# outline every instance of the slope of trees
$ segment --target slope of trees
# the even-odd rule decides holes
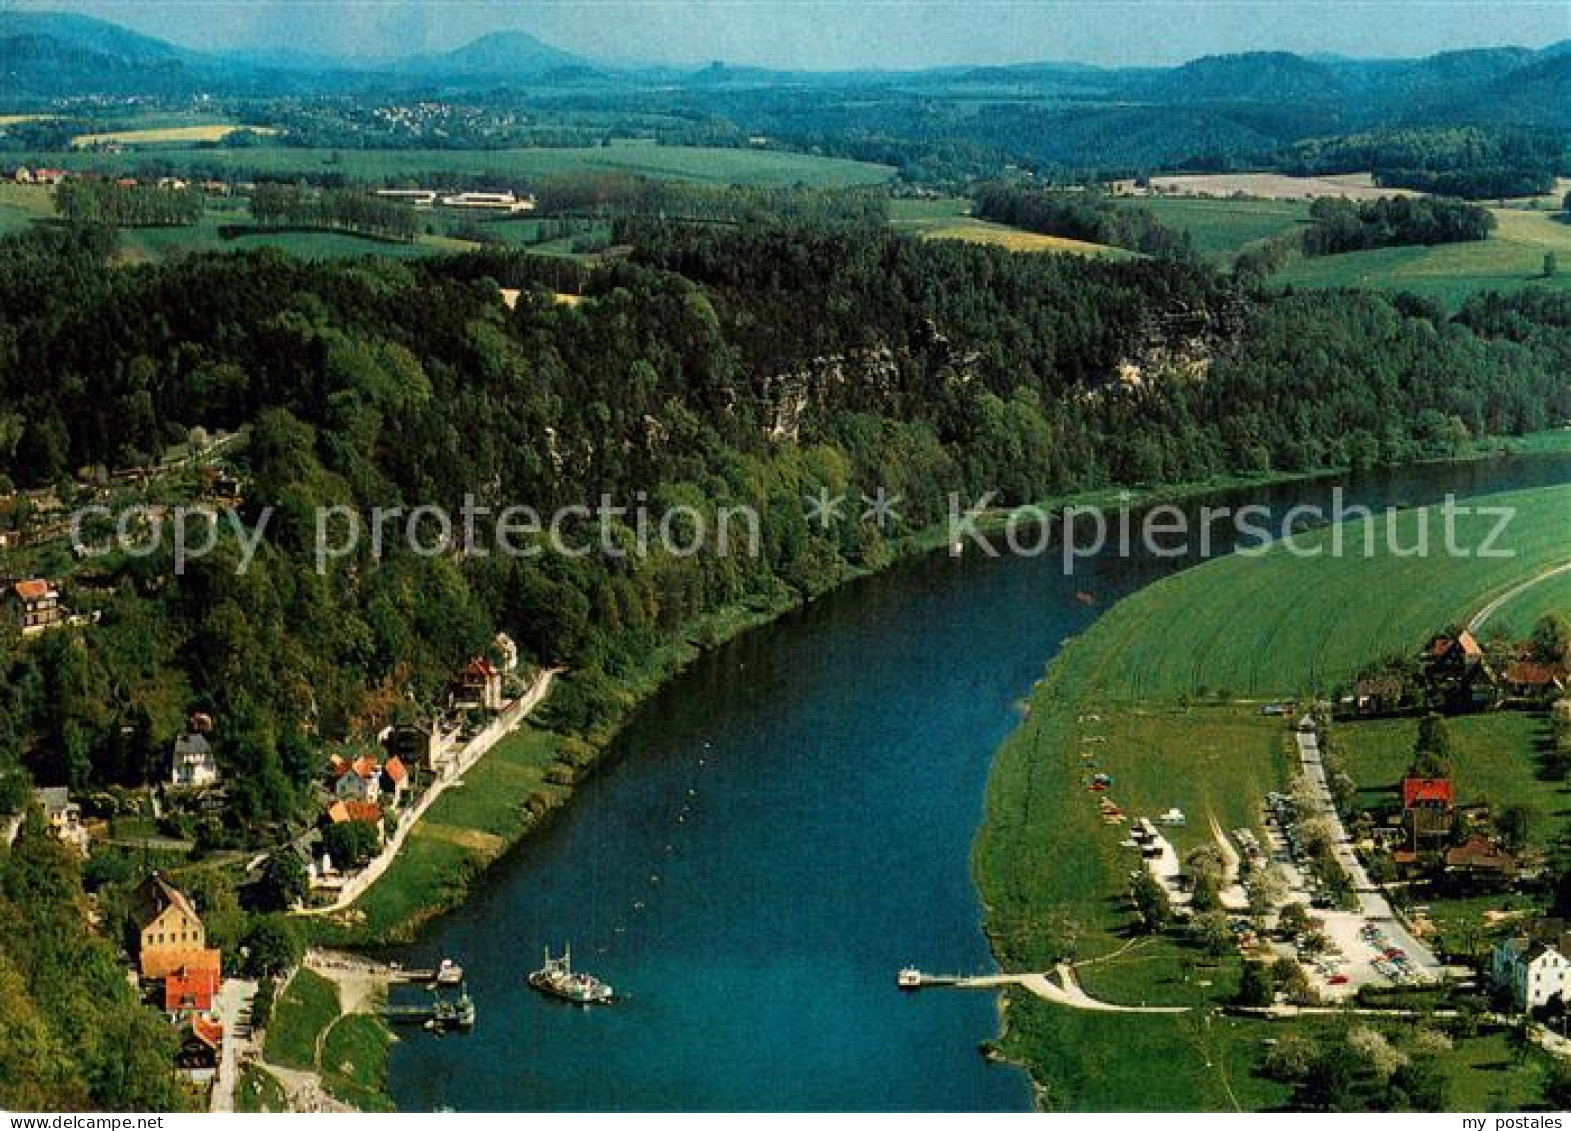
[[[1475,199],[1537,195],[1551,191],[1562,162],[1562,140],[1553,134],[1469,126],[1386,130],[1301,142],[1285,151],[1278,160],[1284,171],[1300,176],[1370,172],[1383,187],[1406,188],[1438,195]]]

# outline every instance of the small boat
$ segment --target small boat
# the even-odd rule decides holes
[[[528,985],[549,996],[584,1006],[609,1003],[613,997],[613,988],[590,974],[572,971],[570,944],[561,958],[553,958],[549,948],[545,950],[543,967],[528,976]]]
[[[462,984],[464,977],[464,969],[452,960],[443,958],[437,969],[434,980],[438,985],[449,986]]]
[[[918,968],[908,966],[899,971],[897,977],[897,986],[903,990],[915,990],[920,988],[922,984],[922,974]]]
[[[1097,601],[1096,596],[1092,593],[1082,590],[1075,593],[1075,599],[1083,605],[1094,605]]]

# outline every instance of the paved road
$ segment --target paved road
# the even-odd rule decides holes
[[[214,1012],[225,1029],[219,1064],[211,1093],[210,1110],[219,1113],[233,1112],[241,1058],[255,1048],[249,1038],[240,1038],[237,1032],[242,1014],[248,1016],[259,987],[257,982],[234,978],[225,981],[214,1003]]]
[[[1316,736],[1313,732],[1295,731],[1301,766],[1309,781],[1324,818],[1330,823],[1334,831],[1334,855],[1348,877],[1358,900],[1360,914],[1380,927],[1396,946],[1403,950],[1416,970],[1428,980],[1437,980],[1443,969],[1430,950],[1408,931],[1404,923],[1396,917],[1382,889],[1372,882],[1358,857],[1335,804],[1327,779]]]

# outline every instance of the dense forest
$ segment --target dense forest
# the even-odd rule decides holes
[[[1418,245],[1422,246],[1484,240],[1497,224],[1493,215],[1485,209],[1459,200],[1437,197],[1415,197],[1399,196],[1359,202],[1329,197],[1316,198],[1310,209],[1312,224],[1303,232],[1302,245],[1306,255],[1326,255],[1385,247]]]
[[[1031,190],[1000,183],[980,184],[971,192],[975,211],[982,218],[1043,234],[1119,247],[1157,257],[1189,260],[1194,255],[1188,233],[1176,231],[1163,225],[1149,209],[1131,205],[1118,205],[1096,192],[1066,193]]]

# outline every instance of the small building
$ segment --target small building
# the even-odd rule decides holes
[[[1567,677],[1566,668],[1561,664],[1546,663],[1526,658],[1515,660],[1507,666],[1501,677],[1501,682],[1507,695],[1520,699],[1540,699],[1565,690]]]
[[[499,661],[499,670],[504,676],[513,674],[518,670],[520,661],[520,654],[518,646],[511,636],[505,633],[499,633],[493,638],[492,649]]]
[[[1405,693],[1405,685],[1401,680],[1392,678],[1358,680],[1354,688],[1354,698],[1356,709],[1362,713],[1377,714],[1396,710],[1401,706]]]
[[[77,850],[83,857],[88,856],[90,837],[82,823],[80,805],[71,801],[68,787],[48,787],[35,790],[34,795],[54,836],[61,841]]]
[[[383,734],[383,745],[390,760],[397,759],[407,768],[418,768],[439,776],[443,771],[451,749],[448,735],[443,734],[440,725],[434,722],[419,722],[396,725]]]
[[[482,656],[471,661],[461,674],[457,682],[456,694],[460,705],[476,706],[492,713],[501,712],[505,704],[502,687],[502,675],[489,659]]]
[[[383,768],[382,777],[382,786],[384,791],[391,793],[394,804],[398,804],[410,788],[410,775],[408,769],[401,759],[395,756],[390,758]]]
[[[364,755],[350,763],[345,764],[334,785],[334,795],[341,800],[375,803],[381,795],[382,770],[376,759],[368,755]]]
[[[36,635],[63,623],[65,615],[57,589],[46,579],[28,579],[13,582],[6,588],[5,599],[7,610],[18,625],[24,637]]]
[[[217,784],[219,777],[217,762],[210,742],[205,734],[193,729],[178,737],[174,744],[172,762],[171,785],[177,788],[200,788]]]
[[[1564,993],[1571,978],[1571,964],[1553,944],[1520,936],[1504,940],[1492,951],[1490,973],[1492,982],[1498,987],[1508,991],[1517,1008],[1523,1010],[1540,1008]]]
[[[1455,803],[1455,784],[1448,778],[1406,777],[1401,783],[1401,796],[1404,825],[1408,833],[1410,845],[1416,852],[1424,841],[1449,837]]]
[[[221,970],[221,953],[206,947],[205,927],[186,896],[156,873],[141,884],[132,895],[131,914],[137,928],[137,956],[143,980],[162,981],[181,971]]]
[[[1518,868],[1517,861],[1511,854],[1482,835],[1474,835],[1447,850],[1443,859],[1447,870],[1471,877],[1509,880],[1515,878]]]
[[[176,1063],[181,1070],[196,1073],[207,1073],[216,1070],[221,1059],[224,1036],[224,1026],[216,1020],[200,1015],[192,1015],[182,1035],[182,1040]]]
[[[57,185],[66,179],[67,175],[66,170],[55,168],[44,167],[33,170],[33,184]]]
[[[328,804],[325,812],[326,820],[331,824],[343,824],[353,822],[360,822],[374,825],[380,830],[383,825],[383,811],[379,805],[371,802],[348,800],[338,800]]]
[[[1484,651],[1470,631],[1465,630],[1458,634],[1439,634],[1431,639],[1426,649],[1426,656],[1433,668],[1460,671],[1480,665],[1485,657]]]
[[[13,181],[18,184],[30,184],[34,183],[34,177],[32,172],[28,167],[20,166],[13,172]]]

